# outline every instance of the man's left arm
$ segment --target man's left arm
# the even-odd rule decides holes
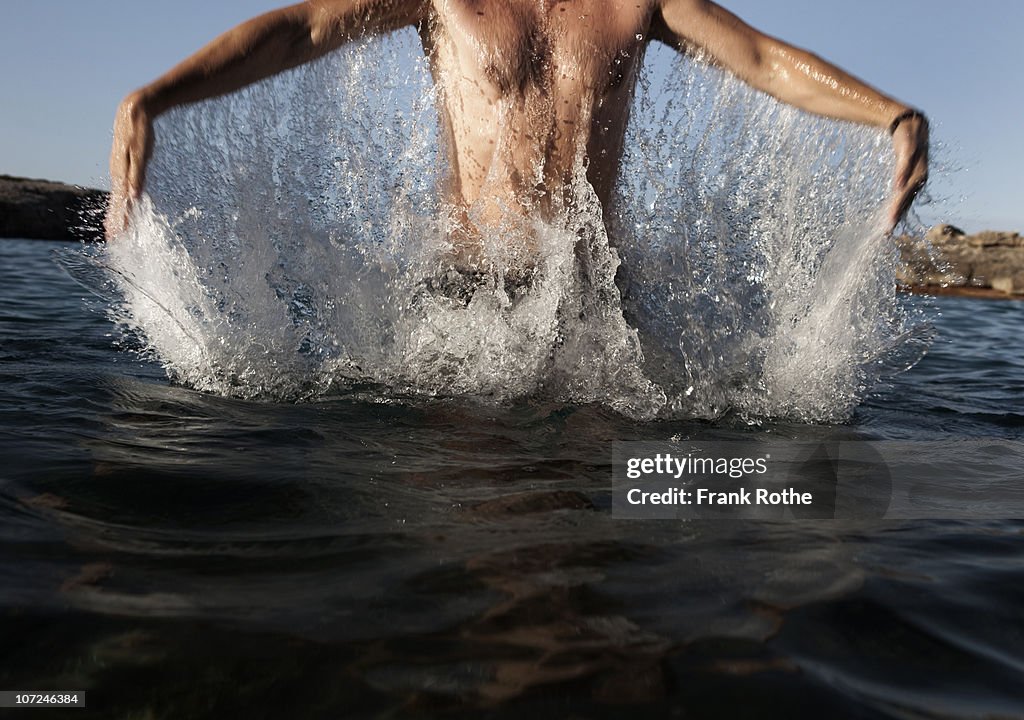
[[[710,0],[661,0],[660,11],[654,16],[651,36],[681,50],[695,48],[751,86],[795,107],[824,116],[893,130],[896,165],[893,200],[889,213],[890,229],[903,217],[927,179],[929,128],[925,116],[813,54],[761,33]]]

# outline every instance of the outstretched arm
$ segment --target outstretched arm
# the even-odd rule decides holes
[[[117,110],[110,164],[112,193],[106,220],[107,236],[111,238],[126,228],[130,206],[143,191],[147,165],[154,142],[153,122],[159,115],[172,108],[229,93],[268,77],[316,59],[347,42],[366,35],[388,32],[420,21],[426,16],[427,2],[423,0],[310,0],[261,15],[227,32],[153,82],[128,95]]]
[[[751,86],[795,107],[828,117],[892,129],[897,165],[894,180],[894,197],[889,213],[890,230],[903,217],[927,179],[929,127],[924,116],[818,57],[759,32],[710,0],[661,0],[660,12],[655,17],[652,30],[655,37],[681,50],[696,48]]]

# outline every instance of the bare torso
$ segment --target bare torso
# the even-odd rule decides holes
[[[131,209],[143,192],[147,165],[154,145],[154,119],[171,108],[228,93],[317,58],[358,37],[416,25],[432,66],[450,163],[445,192],[468,253],[488,226],[500,227],[515,217],[524,229],[530,217],[556,218],[583,167],[602,207],[607,210],[617,176],[633,86],[643,49],[651,35],[682,51],[696,49],[755,88],[808,112],[889,129],[895,149],[894,195],[888,215],[890,230],[903,215],[928,176],[928,124],[922,113],[883,94],[817,56],[760,33],[711,0],[305,0],[262,15],[229,30],[149,84],[129,94],[118,108],[111,158],[112,197],[105,222],[109,239],[128,229]]]
[[[445,192],[456,211],[461,256],[473,260],[477,233],[489,227],[514,227],[517,218],[550,217],[563,206],[575,175],[582,166],[603,207],[607,207],[618,170],[633,85],[651,20],[651,5],[644,0],[433,0],[431,20],[421,27],[421,37],[438,88],[443,129],[448,147],[449,169]]]

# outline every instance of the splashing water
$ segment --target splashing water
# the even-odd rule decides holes
[[[928,341],[927,330],[894,296],[897,250],[885,233],[885,209],[892,168],[890,138],[872,129],[815,118],[778,103],[698,61],[677,61],[667,74],[641,80],[619,193],[621,251],[629,280],[623,301],[631,319],[641,331],[649,370],[666,389],[671,409],[713,417],[732,407],[747,416],[786,416],[808,421],[843,418],[879,377],[906,369],[918,359]]]
[[[437,292],[440,256],[448,247],[437,186],[443,172],[431,80],[412,33],[354,46],[226,98],[172,111],[158,121],[158,142],[149,171],[148,196],[136,208],[131,229],[101,252],[122,297],[113,314],[179,381],[204,391],[248,397],[307,399],[356,387],[384,396],[473,395],[501,401],[525,397],[602,403],[638,419],[680,414],[713,417],[733,409],[746,417],[787,416],[810,420],[842,418],[884,370],[911,324],[894,297],[894,249],[881,232],[892,160],[885,133],[815,119],[783,107],[692,58],[666,62],[653,48],[646,67],[669,66],[668,72],[645,71],[637,90],[608,241],[599,201],[585,182],[576,182],[575,194],[557,223],[534,222],[540,248],[533,282],[516,286],[498,270],[464,293]],[[499,260],[509,239],[485,237],[485,251]]]

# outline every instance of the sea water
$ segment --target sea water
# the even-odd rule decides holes
[[[172,111],[157,121],[157,141],[144,196],[127,231],[98,256],[120,298],[111,314],[137,346],[161,362],[174,380],[203,391],[246,398],[300,400],[356,391],[384,398],[476,397],[499,403],[523,398],[602,404],[630,417],[718,417],[733,411],[751,420],[774,416],[816,421],[846,417],[879,376],[903,369],[919,357],[920,324],[895,300],[895,245],[883,232],[893,159],[885,132],[810,117],[757,93],[700,61],[652,48],[637,88],[620,179],[606,229],[600,204],[579,170],[571,199],[554,222],[533,221],[540,246],[535,278],[517,291],[504,282],[509,238],[498,235],[484,239],[493,277],[465,300],[429,290],[448,248],[437,186],[444,171],[434,91],[417,39],[411,34],[362,43],[228,97]]]

